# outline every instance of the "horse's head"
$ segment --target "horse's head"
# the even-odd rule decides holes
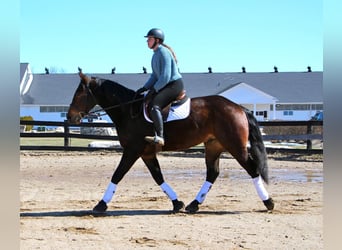
[[[89,77],[82,73],[81,69],[79,69],[79,75],[81,79],[80,83],[77,89],[76,90],[69,108],[67,115],[67,120],[71,123],[78,124],[80,123],[82,118],[89,113],[89,112],[96,104],[95,98],[92,93],[90,88],[92,84],[96,84],[94,79],[89,78]]]

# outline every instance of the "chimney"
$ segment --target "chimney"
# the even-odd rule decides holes
[[[143,74],[147,74],[147,69],[143,66],[142,70],[143,68]]]
[[[277,73],[278,73],[278,69],[275,65],[274,67],[274,72]]]
[[[307,68],[308,71],[306,72],[312,72],[311,67],[309,65]]]
[[[112,67],[111,74],[115,74],[116,67],[114,67],[113,69]]]
[[[49,69],[45,67],[45,74],[49,74]]]
[[[246,73],[246,69],[243,65],[242,69],[242,73]]]
[[[208,69],[208,73],[212,73],[212,69],[209,65]]]

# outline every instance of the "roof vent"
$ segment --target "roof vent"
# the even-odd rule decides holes
[[[49,69],[45,67],[45,74],[49,74]]]
[[[116,67],[114,67],[113,69],[112,67],[111,74],[115,74]]]
[[[311,67],[309,65],[307,68],[307,72],[312,72]]]
[[[242,73],[246,73],[246,69],[243,65],[242,69]]]
[[[143,65],[142,70],[143,68],[143,73],[146,74],[147,74],[147,70]]]
[[[274,67],[274,72],[277,73],[278,73],[278,69],[275,65]]]
[[[208,73],[212,73],[212,69],[209,65],[208,69]]]

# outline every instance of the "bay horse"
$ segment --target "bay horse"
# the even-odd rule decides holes
[[[153,124],[146,121],[141,108],[143,104],[143,95],[136,96],[136,92],[114,81],[86,76],[79,68],[80,83],[75,92],[67,114],[68,122],[74,124],[79,124],[95,105],[99,105],[109,116],[115,125],[120,143],[123,149],[123,153],[120,162],[115,170],[102,198],[93,209],[93,213],[104,213],[107,209],[107,205],[113,197],[118,184],[140,156],[146,165],[154,180],[160,187],[172,202],[173,206],[172,212],[180,212],[185,206],[183,202],[179,200],[174,190],[165,181],[156,154],[161,151],[175,151],[184,150],[196,145],[203,143],[205,148],[206,179],[194,200],[184,208],[186,212],[193,213],[199,211],[199,205],[203,203],[206,196],[219,174],[219,158],[222,152],[228,151],[247,172],[252,179],[258,195],[268,210],[273,210],[274,206],[273,200],[269,195],[264,186],[264,182],[268,184],[268,174],[267,155],[257,121],[251,112],[239,105],[219,95],[191,98],[190,113],[187,118],[165,123],[164,135],[165,145],[161,148],[144,140],[144,136],[154,134]],[[250,150],[246,147],[250,141]],[[132,116],[132,110],[137,111]]]

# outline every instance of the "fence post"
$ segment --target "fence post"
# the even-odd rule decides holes
[[[64,145],[65,149],[69,147],[69,134],[70,130],[69,129],[69,125],[67,120],[64,120]]]
[[[312,133],[312,126],[310,122],[307,124],[307,135],[313,134]],[[312,148],[312,143],[311,139],[308,139],[307,142],[307,150],[311,150]]]

